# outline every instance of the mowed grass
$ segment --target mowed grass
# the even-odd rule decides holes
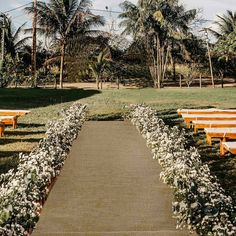
[[[94,90],[72,89],[57,90],[51,89],[0,89],[0,109],[27,109],[31,110],[31,113],[18,119],[18,128],[14,129],[9,126],[6,127],[5,136],[0,138],[0,174],[5,172],[9,169],[17,166],[19,153],[28,153],[33,150],[44,136],[46,128],[45,125],[50,120],[59,119],[61,109],[68,107],[75,101],[99,93],[99,91]]]
[[[165,89],[158,90],[150,88],[145,89],[134,89],[112,90],[105,90],[98,94],[87,99],[82,99],[82,102],[85,102],[89,104],[91,108],[91,115],[104,114],[108,114],[120,112],[124,111],[126,109],[125,106],[130,104],[137,103],[143,103],[148,104],[154,107],[160,111],[165,111],[169,112],[171,110],[176,111],[176,109],[184,107],[188,108],[195,107],[207,107],[230,108],[236,108],[236,88],[214,89],[210,88],[198,89]]]
[[[236,108],[236,88],[220,88],[214,89],[210,88],[170,89],[165,88],[160,90],[149,88],[143,89],[110,89],[99,91],[91,89],[65,89],[61,90],[47,89],[0,89],[0,109],[30,109],[32,113],[23,117],[19,118],[19,127],[14,130],[10,127],[7,127],[5,137],[0,138],[0,173],[6,172],[10,168],[14,168],[17,164],[19,152],[27,153],[37,146],[38,141],[43,138],[46,129],[45,126],[48,120],[58,119],[60,116],[59,112],[63,108],[69,107],[75,101],[80,101],[81,103],[88,104],[90,119],[102,120],[111,119],[118,119],[122,118],[123,114],[128,111],[128,106],[131,104],[143,103],[153,106],[168,125],[177,125],[180,127],[186,127],[178,116],[175,109],[180,108],[205,108],[209,107],[226,108]],[[236,159],[233,155],[228,155],[224,158],[219,156],[219,142],[215,142],[212,148],[208,146],[205,140],[205,136],[203,132],[197,135],[193,135],[192,130],[187,130],[188,134],[189,145],[193,145],[197,147],[202,157],[203,162],[208,164],[213,174],[217,176],[227,193],[233,197],[236,202]]]

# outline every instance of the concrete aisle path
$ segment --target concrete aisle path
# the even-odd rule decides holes
[[[117,236],[152,236],[185,236],[190,234],[186,231],[180,231],[175,229],[175,219],[172,218],[171,207],[171,189],[159,181],[160,167],[157,161],[152,159],[150,151],[146,146],[145,141],[130,122],[118,122],[86,122],[78,139],[74,142],[72,150],[58,179],[45,205],[39,222],[33,236],[68,236],[72,235]]]

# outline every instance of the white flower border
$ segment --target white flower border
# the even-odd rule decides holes
[[[150,147],[153,154],[154,159],[158,159],[162,169],[160,176],[162,180],[174,189],[174,197],[173,208],[174,214],[177,219],[177,228],[182,228],[187,226],[189,230],[194,231],[201,235],[231,236],[236,235],[236,211],[233,205],[231,197],[225,195],[224,191],[218,183],[217,179],[211,175],[208,166],[202,164],[197,148],[192,147],[186,150],[185,130],[180,131],[176,126],[172,128],[164,124],[163,120],[158,118],[154,109],[144,105],[131,105],[130,110],[130,114],[131,122],[135,125],[147,142],[148,147]]]
[[[42,206],[42,202],[46,199],[49,191],[48,187],[53,179],[58,176],[71,147],[72,143],[77,136],[86,118],[86,106],[75,102],[69,109],[61,111],[62,117],[60,120],[49,123],[47,128],[46,137],[40,141],[38,147],[28,155],[21,154],[19,164],[15,173],[12,169],[8,173],[0,175],[0,236],[19,236],[27,235],[29,230],[33,228],[38,220]]]

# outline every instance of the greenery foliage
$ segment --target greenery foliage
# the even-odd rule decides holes
[[[16,173],[12,170],[5,174],[0,175],[1,192],[0,193],[0,234],[3,236],[22,236],[27,234],[35,225],[38,220],[42,205],[49,192],[48,188],[53,179],[58,176],[69,151],[73,141],[77,136],[86,117],[86,106],[75,103],[69,109],[62,111],[62,119],[48,124],[47,134],[45,138],[39,142],[38,148],[33,151],[28,155],[20,155],[19,165],[18,165]]]
[[[163,120],[158,118],[155,110],[145,106],[137,105],[131,106],[131,121],[138,129],[146,140],[148,145],[152,151],[154,159],[158,160],[163,169],[160,176],[163,181],[174,189],[174,195],[173,210],[177,220],[177,228],[188,227],[191,231],[195,231],[200,235],[208,235],[221,236],[225,235],[232,236],[236,234],[236,229],[235,206],[233,205],[231,197],[225,195],[224,191],[215,178],[210,173],[209,166],[201,164],[200,156],[196,148],[192,147],[186,150],[186,142],[184,129],[180,131],[177,127],[170,128],[164,124]]]
[[[93,76],[96,80],[97,87],[98,89],[101,88],[102,90],[102,78],[105,71],[105,70],[109,68],[109,63],[111,62],[111,58],[109,49],[107,48],[105,48],[96,56],[94,61],[90,64],[89,63],[89,68],[91,71]],[[100,88],[99,86],[100,83]]]
[[[67,52],[67,47],[72,38],[75,39],[80,36],[84,36],[95,32],[94,27],[102,26],[104,23],[104,19],[91,13],[90,9],[93,3],[89,0],[82,0],[78,2],[78,0],[73,0],[69,1],[63,0],[51,0],[47,3],[40,1],[37,4],[38,24],[42,27],[49,29],[45,32],[47,37],[52,37],[58,45],[60,52],[60,87],[63,87],[63,84],[65,56]],[[34,12],[33,6],[26,8],[26,11],[31,14]]]
[[[219,62],[220,63],[215,63],[218,72],[219,70],[221,74],[232,74],[232,70],[234,70],[234,75],[235,74],[235,70],[234,69],[236,64],[236,12],[233,12],[229,10],[222,16],[217,16],[218,20],[215,23],[217,27],[217,30],[208,29],[210,30],[210,31],[217,39],[216,43],[214,45],[213,51],[214,55],[213,55]]]
[[[181,44],[183,39],[186,38],[189,31],[189,24],[196,18],[196,10],[190,10],[186,11],[184,7],[180,4],[178,0],[172,1],[161,1],[163,0],[153,1],[139,0],[137,5],[125,0],[121,5],[124,12],[120,14],[120,18],[125,19],[121,22],[121,26],[125,27],[124,33],[133,35],[136,40],[140,40],[143,42],[146,52],[149,69],[154,82],[154,86],[160,88],[164,79],[165,79],[167,66],[171,53],[174,49],[174,45]]]

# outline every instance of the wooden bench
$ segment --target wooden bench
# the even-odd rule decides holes
[[[5,126],[5,124],[1,122],[0,123],[0,137],[4,136]]]
[[[178,115],[187,114],[236,114],[236,110],[234,109],[221,109],[211,108],[209,109],[178,109],[177,111]]]
[[[0,116],[20,116],[25,115],[31,112],[32,111],[26,110],[16,110],[4,109],[0,109]]]
[[[6,125],[12,124],[14,129],[17,128],[17,120],[19,116],[22,116],[30,113],[32,111],[28,110],[16,110],[4,109],[0,109],[0,120],[2,120],[2,122]]]
[[[17,129],[17,116],[0,116],[0,122],[4,123],[4,125],[13,125],[14,130],[16,127]]]
[[[188,128],[190,128],[192,123],[192,121],[197,120],[236,120],[236,114],[205,114],[182,114],[182,116],[184,120],[185,121]]]
[[[207,120],[195,120],[191,122],[195,133],[198,133],[198,129],[213,128],[232,128],[236,127],[236,120],[219,120],[220,121],[214,120],[211,121]]]
[[[236,155],[236,142],[222,142],[221,145],[220,149],[220,153],[223,157],[227,152],[233,153],[232,154]]]
[[[212,145],[212,138],[219,138],[221,142],[226,141],[228,139],[236,139],[236,128],[205,128],[206,136],[207,141],[209,145]]]

